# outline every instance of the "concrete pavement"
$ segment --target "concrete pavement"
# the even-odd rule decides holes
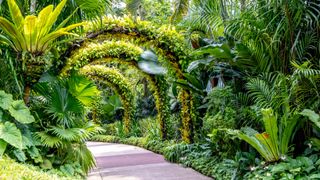
[[[147,150],[137,147],[128,145],[108,143],[96,142],[88,142],[88,147],[95,157],[98,166],[89,173],[88,180],[207,180],[211,179],[189,168],[185,168],[176,164],[170,163],[164,160],[163,156],[159,155]]]

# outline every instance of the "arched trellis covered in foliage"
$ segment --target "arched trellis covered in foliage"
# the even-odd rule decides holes
[[[183,37],[171,26],[161,26],[163,27],[154,26],[151,22],[136,20],[134,21],[129,18],[122,18],[106,17],[102,19],[102,24],[91,22],[87,24],[85,28],[88,33],[87,39],[84,40],[70,48],[69,52],[71,52],[77,48],[81,48],[85,45],[87,41],[92,41],[96,40],[101,41],[117,39],[126,40],[142,46],[153,48],[161,56],[165,57],[163,62],[160,62],[169,69],[169,74],[176,79],[184,79],[183,69],[188,63],[187,59],[188,51],[188,47],[186,47]],[[189,90],[181,89],[179,97],[182,107],[181,113],[183,129],[182,130],[182,137],[184,141],[191,142],[193,135],[193,116],[194,118],[193,98],[191,93]],[[85,63],[80,60],[80,64]],[[163,90],[168,87],[162,87]]]
[[[88,77],[93,80],[101,82],[106,84],[119,94],[123,105],[126,110],[124,113],[124,129],[126,133],[129,133],[130,129],[130,125],[131,121],[134,117],[135,111],[135,104],[134,97],[132,92],[131,85],[129,82],[118,70],[100,65],[86,65],[80,69],[79,73],[85,75]]]
[[[82,69],[84,65],[91,64],[103,64],[114,63],[114,62],[127,65],[137,70],[148,80],[149,84],[149,88],[153,91],[153,95],[155,99],[156,103],[156,107],[158,112],[158,116],[157,118],[160,125],[161,136],[164,140],[166,137],[166,125],[165,121],[169,114],[169,107],[167,96],[167,87],[163,85],[167,84],[166,83],[163,76],[156,76],[145,73],[141,71],[138,67],[137,62],[140,56],[143,51],[142,49],[132,44],[127,42],[117,41],[107,41],[100,43],[91,42],[87,44],[82,48],[75,51],[73,56],[70,57],[61,73],[66,74],[69,70],[74,69]]]

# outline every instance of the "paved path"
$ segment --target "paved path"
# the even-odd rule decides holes
[[[164,160],[163,156],[154,153],[138,147],[128,145],[107,143],[95,142],[87,142],[88,146],[91,151],[94,155],[98,166],[89,173],[88,180],[207,180],[211,179],[189,168],[185,168],[176,164],[170,163]]]

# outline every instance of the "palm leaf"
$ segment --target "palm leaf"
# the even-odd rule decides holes
[[[62,146],[63,144],[62,140],[60,138],[50,135],[46,132],[42,131],[44,132],[37,132],[35,133],[35,137],[40,140],[43,145],[47,147],[51,147],[50,148],[54,147],[58,148]]]

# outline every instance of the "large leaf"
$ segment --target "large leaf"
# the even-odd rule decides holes
[[[13,117],[18,121],[21,123],[26,124],[31,123],[35,121],[34,117],[32,116],[29,110],[26,106],[22,100],[17,100],[19,101],[14,101],[10,107],[9,108],[9,112],[10,112],[12,117]]]
[[[309,118],[309,120],[313,122],[316,126],[320,128],[320,116],[316,113],[313,111],[309,109],[304,109],[300,114]]]
[[[12,95],[10,94],[5,93],[4,91],[0,91],[0,107],[6,110],[8,110],[13,101]]]
[[[157,63],[153,61],[146,61],[142,60],[144,61],[139,61],[138,64],[139,68],[143,71],[149,74],[159,75],[163,75],[167,73],[167,69],[163,67]]]
[[[13,152],[15,156],[19,161],[24,162],[28,159],[27,158],[25,154],[22,150],[18,149],[15,149]]]
[[[4,124],[0,124],[0,139],[4,140],[5,141],[9,144],[17,148],[22,149],[22,136],[20,131],[16,126],[16,125],[10,122],[5,122]]]
[[[274,114],[272,110],[273,109],[262,109],[263,120],[266,131],[266,132],[270,137],[269,136],[270,141],[270,145],[269,145],[274,155],[279,155],[278,142],[279,142],[278,133],[278,127],[277,118]]]

